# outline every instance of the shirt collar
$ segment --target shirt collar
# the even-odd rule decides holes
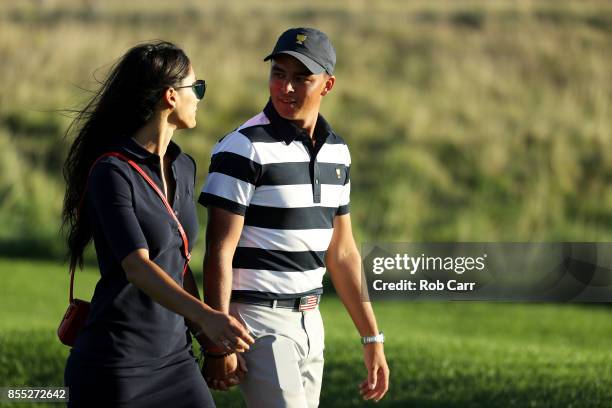
[[[155,154],[150,152],[138,143],[131,137],[126,137],[120,142],[119,149],[128,154],[134,158],[140,161],[144,161],[156,159],[154,160],[159,163],[159,157]],[[182,152],[178,145],[171,140],[167,149],[166,154],[172,163]]]
[[[288,145],[295,140],[297,140],[310,137],[305,130],[300,128],[290,121],[280,116],[272,104],[271,100],[269,100],[263,111],[266,116],[269,120],[274,131],[274,136],[283,141]],[[314,134],[316,140],[322,139],[323,143],[330,137],[336,137],[336,136],[328,122],[324,119],[322,115],[319,113],[315,127]]]

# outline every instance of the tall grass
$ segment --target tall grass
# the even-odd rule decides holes
[[[272,47],[278,34],[290,25],[313,25],[329,33],[338,51],[337,88],[324,100],[322,112],[351,146],[353,170],[352,212],[358,240],[602,240],[612,239],[612,151],[610,103],[612,99],[612,4],[604,1],[410,1],[330,1],[253,3],[243,0],[198,2],[57,0],[42,2],[1,2],[0,7],[0,80],[7,90],[0,94],[0,139],[4,171],[0,173],[0,204],[7,240],[18,236],[21,230],[50,241],[58,222],[62,191],[60,166],[69,142],[61,139],[68,122],[57,110],[79,106],[89,95],[77,87],[93,89],[113,61],[131,46],[140,41],[161,38],[177,42],[187,50],[198,74],[211,85],[198,113],[199,128],[177,134],[177,141],[198,160],[198,184],[206,177],[210,149],[215,141],[261,109],[266,102],[268,65],[260,60]]]

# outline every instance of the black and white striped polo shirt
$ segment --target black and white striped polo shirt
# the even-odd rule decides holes
[[[220,140],[213,150],[208,176],[199,198],[201,205],[218,207],[245,216],[243,230],[233,260],[233,290],[268,299],[280,299],[321,292],[325,268],[324,259],[332,236],[334,216],[349,213],[350,178],[350,155],[346,143],[335,133],[320,114],[314,132],[316,141],[314,145],[306,132],[279,116],[270,101],[263,111]]]

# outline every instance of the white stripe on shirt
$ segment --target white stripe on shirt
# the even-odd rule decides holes
[[[204,191],[211,194],[236,202],[242,205],[248,206],[255,190],[255,186],[249,183],[221,173],[213,172],[208,175]]]
[[[285,294],[302,293],[320,287],[323,276],[325,272],[325,268],[321,267],[313,270],[297,272],[270,271],[266,270],[233,268],[233,275],[232,290],[238,290],[259,291]]]
[[[272,229],[248,226],[244,226],[238,246],[245,247],[260,248],[270,250],[293,251],[327,251],[333,233],[333,229],[310,229],[294,230]]]
[[[343,185],[329,185],[325,184],[321,185],[321,203],[313,203],[312,185],[308,184],[302,185],[287,185],[261,186],[256,189],[252,197],[250,204],[272,207],[285,208],[290,208],[313,207],[319,206],[328,207],[339,207],[339,199],[343,191]]]

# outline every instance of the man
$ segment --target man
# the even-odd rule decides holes
[[[360,386],[364,399],[380,400],[387,391],[389,373],[383,349],[383,336],[379,331],[370,303],[362,301],[360,259],[352,234],[349,210],[349,180],[350,158],[347,146],[319,113],[322,98],[330,93],[335,83],[333,72],[336,58],[334,49],[324,32],[311,28],[292,28],[281,34],[272,53],[263,60],[272,60],[269,82],[270,99],[263,111],[223,138],[214,148],[208,177],[199,199],[200,203],[208,208],[207,244],[204,268],[205,302],[212,307],[231,314],[243,322],[257,340],[241,357],[213,348],[206,352],[204,374],[213,388],[225,389],[241,380],[240,387],[248,407],[318,407],[323,369],[324,332],[318,306],[324,273],[327,267],[335,288],[362,337],[364,360],[369,376]],[[248,370],[242,381],[237,363],[243,356]]]

